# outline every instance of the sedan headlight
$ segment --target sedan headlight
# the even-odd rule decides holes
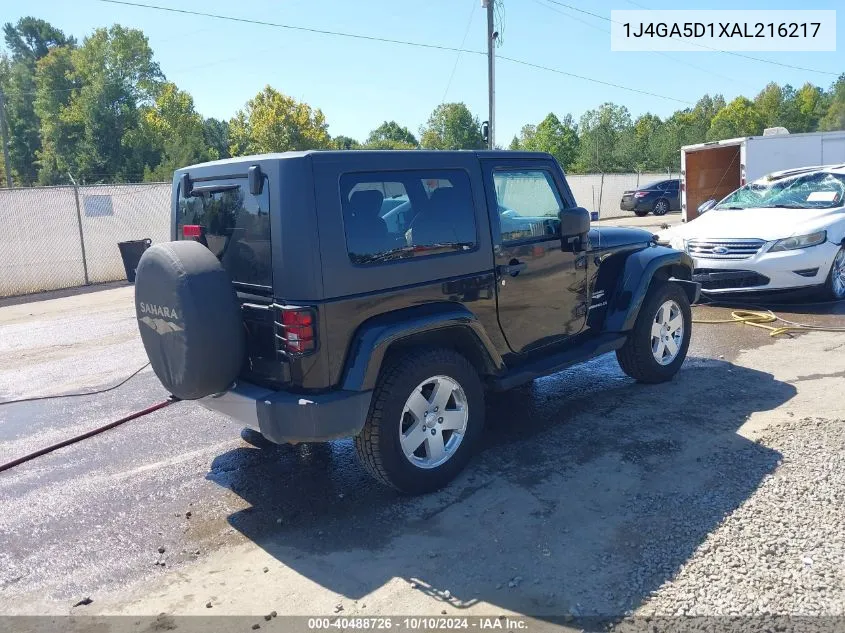
[[[775,252],[798,249],[814,246],[822,243],[826,241],[826,231],[821,231],[807,235],[790,237],[776,241],[768,252]]]

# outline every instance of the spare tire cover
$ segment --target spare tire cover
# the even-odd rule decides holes
[[[179,241],[155,245],[145,251],[137,267],[135,287],[136,313],[142,340],[153,370],[166,389],[180,399],[196,399],[224,391],[232,386],[243,364],[245,353],[244,328],[239,303],[229,276],[215,256],[202,244],[192,241]]]

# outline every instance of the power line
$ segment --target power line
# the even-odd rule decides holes
[[[440,103],[444,103],[452,82],[463,51],[459,50],[456,55],[456,58]],[[463,37],[459,48],[463,49],[472,24],[476,6],[476,0],[472,0],[472,6]]]
[[[736,82],[736,79],[721,74],[677,58],[662,51],[646,51],[666,58],[676,63],[690,67],[700,71],[731,82]],[[537,4],[568,18],[579,22],[589,27],[606,34],[610,34],[610,31],[602,28],[582,18],[570,14],[554,6],[545,4],[540,0],[532,0]]]
[[[303,27],[211,13],[165,7],[155,5],[117,0],[97,0],[105,3],[157,10],[173,13],[183,14],[271,27],[297,30],[319,34],[408,46],[486,56],[485,52],[449,46],[401,40]],[[631,92],[691,105],[691,102],[673,97],[609,82],[506,56],[499,56],[500,58],[513,63],[570,77]],[[46,91],[50,93],[73,92],[80,87],[66,89],[61,89]],[[18,95],[35,94],[38,92],[26,93],[19,91]]]
[[[97,0],[104,3],[156,10],[187,15],[197,16],[255,25],[286,29],[324,35],[410,46],[439,50],[456,52],[462,50],[455,47],[419,42],[415,42],[388,38],[306,27],[233,16],[148,4],[123,0]],[[475,53],[484,54],[477,51],[462,51]]]
[[[688,105],[694,105],[693,102],[651,92],[597,79],[584,76],[530,62],[501,55],[497,55],[497,59],[505,60],[517,64],[542,70],[607,86],[627,91],[668,100]]]
[[[787,64],[780,62],[759,58],[734,51],[728,51],[716,48],[674,36],[670,36],[670,39],[674,39],[684,41],[695,46],[715,52],[726,54],[759,62],[802,71],[834,76],[838,76],[837,73]],[[613,23],[620,24],[620,23],[606,16],[602,15],[564,3],[559,0],[546,0],[549,2],[567,8],[571,10]],[[635,6],[648,10],[647,8],[640,4],[626,0]],[[100,0],[103,1],[111,1],[109,0]]]
[[[387,38],[304,27],[238,17],[161,6],[124,0],[98,0],[99,2],[136,7],[237,22],[309,32],[318,34],[409,46],[479,55],[486,55],[485,52],[455,47]],[[664,95],[625,86],[588,77],[510,57],[500,56],[500,58],[517,64],[558,74],[631,92],[691,105],[691,102]]]

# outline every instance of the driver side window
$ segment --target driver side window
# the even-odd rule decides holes
[[[523,241],[546,237],[557,237],[560,228],[559,213],[564,207],[551,172],[540,169],[529,170],[496,170],[493,174],[502,238],[504,243]]]

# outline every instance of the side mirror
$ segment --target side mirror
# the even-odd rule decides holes
[[[697,210],[698,214],[702,214],[708,211],[714,207],[718,202],[714,199],[710,199],[698,206]]]
[[[248,170],[248,180],[249,190],[252,195],[257,195],[261,194],[263,186],[263,175],[259,165],[251,165]]]
[[[489,121],[484,121],[481,125],[481,130],[482,138],[485,144],[489,144]]]
[[[582,207],[575,207],[573,208],[565,209],[559,212],[560,226],[560,233],[562,250],[569,251],[577,251],[581,250],[583,241],[590,229],[591,213]]]

